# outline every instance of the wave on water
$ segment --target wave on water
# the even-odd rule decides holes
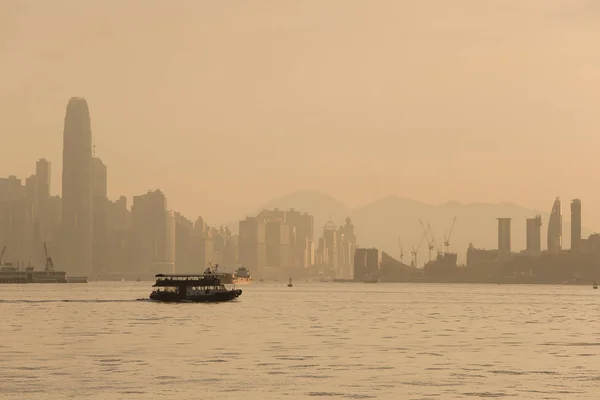
[[[153,301],[147,298],[141,298],[137,299],[122,299],[118,300],[110,299],[78,299],[62,300],[58,299],[38,300],[6,300],[0,299],[0,303],[61,303],[65,302],[68,303],[125,303],[141,301]]]

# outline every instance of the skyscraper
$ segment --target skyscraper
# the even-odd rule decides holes
[[[511,218],[498,218],[498,248],[499,256],[506,256],[510,255],[511,249]]]
[[[67,106],[64,124],[63,141],[62,198],[62,244],[61,255],[62,267],[72,275],[89,275],[92,268],[92,170],[92,140],[91,125],[88,106],[86,100],[82,98],[75,97],[70,99]]]
[[[561,202],[559,197],[557,197],[554,202],[550,216],[548,225],[547,246],[548,251],[553,253],[557,253],[561,251],[562,247],[562,213]]]
[[[175,218],[173,213],[167,210],[167,198],[159,189],[140,196],[134,196],[132,209],[133,231],[133,238],[135,266],[139,272],[144,273],[150,272],[155,273],[173,273],[175,258]]]
[[[541,225],[542,227],[541,215],[537,215],[536,217],[532,218],[528,218],[526,221],[526,250],[530,253],[537,254],[541,252]]]
[[[108,226],[108,214],[107,181],[107,168],[100,158],[92,157],[92,180],[93,208],[92,213],[93,217],[92,254],[93,266],[94,274],[98,274],[106,271],[107,264],[108,242],[107,232]]]
[[[43,199],[49,199],[51,192],[51,163],[43,158],[36,162],[36,170],[37,182],[38,186],[37,191],[38,196]]]
[[[581,200],[577,199],[573,199],[571,205],[571,251],[579,251],[579,247],[581,239]]]

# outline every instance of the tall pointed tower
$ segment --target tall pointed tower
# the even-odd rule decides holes
[[[92,223],[93,219],[92,206],[92,140],[91,125],[88,106],[84,98],[72,97],[68,103],[64,123],[63,146],[62,185],[62,234],[61,265],[70,275],[81,275],[88,276],[92,269]]]
[[[562,211],[561,202],[559,197],[557,197],[553,205],[549,219],[548,227],[547,242],[547,248],[549,252],[554,253],[559,253],[562,249]]]

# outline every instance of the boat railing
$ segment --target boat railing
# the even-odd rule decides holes
[[[154,287],[175,286],[218,286],[223,284],[221,279],[224,274],[207,274],[205,275],[162,275],[157,277]]]
[[[201,279],[207,277],[222,277],[226,275],[225,273],[214,273],[210,274],[159,274],[155,275],[155,278],[162,279],[178,279],[183,280],[191,278],[197,279]]]

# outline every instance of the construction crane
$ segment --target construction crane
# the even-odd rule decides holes
[[[429,253],[429,261],[432,261],[432,254],[435,248],[434,245],[434,241],[429,239],[429,234],[428,236],[429,231],[431,228],[429,224],[427,230],[422,220],[420,219],[419,219],[424,235],[425,239],[427,240]]]
[[[50,257],[48,252],[46,243],[44,241],[44,251],[46,260],[45,267],[45,272],[54,272],[54,267],[52,258]]]
[[[400,261],[402,264],[403,260],[403,256],[404,256],[402,244],[401,237],[399,237],[398,240],[399,247],[400,253]]]
[[[447,237],[444,238],[444,240],[445,252],[448,253],[449,252],[450,240],[457,218],[457,216],[455,216],[452,222],[452,224],[449,232]]]
[[[418,267],[417,256],[419,250],[422,244],[426,237],[426,235],[424,234],[419,243],[417,246],[418,247],[412,246],[413,251],[411,251],[412,260],[411,261],[411,266],[416,267]]]
[[[436,250],[437,255],[440,255],[442,252],[440,247],[436,244],[435,237],[433,230],[431,227],[431,226],[428,222],[428,230],[431,236],[431,243],[434,250]]]

